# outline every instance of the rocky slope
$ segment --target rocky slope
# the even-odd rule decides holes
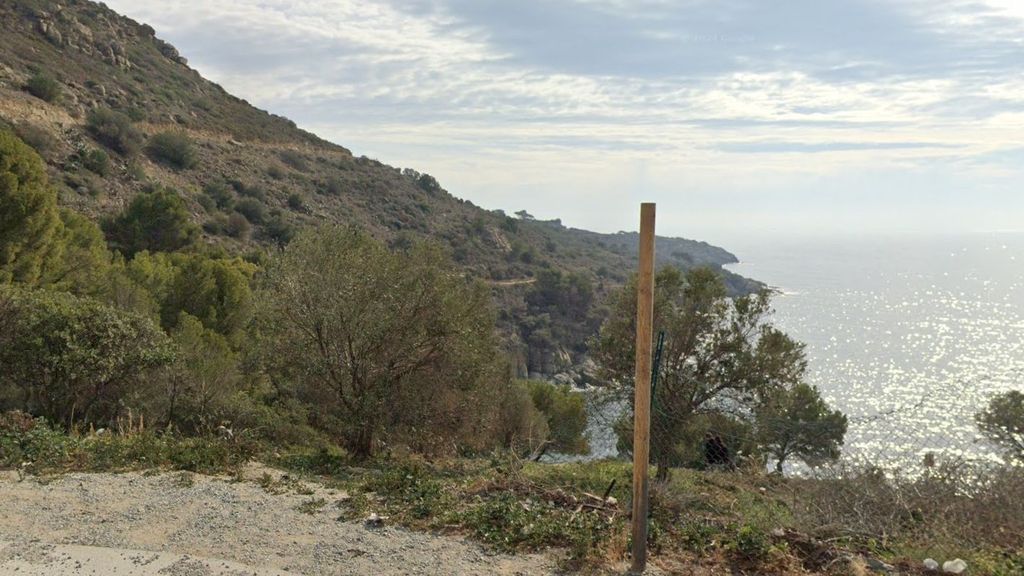
[[[486,210],[451,195],[432,177],[412,169],[399,169],[365,157],[297,128],[290,120],[259,110],[198,75],[174,47],[158,38],[154,30],[88,0],[3,0],[0,4],[0,123],[9,125],[44,157],[63,204],[97,219],[120,211],[137,192],[154,183],[175,188],[188,200],[195,220],[205,227],[204,241],[244,253],[283,240],[297,228],[322,222],[356,224],[395,246],[424,236],[448,245],[454,258],[470,272],[493,283],[502,312],[502,328],[520,374],[552,375],[580,362],[580,339],[536,345],[523,328],[537,313],[525,304],[536,277],[546,269],[581,275],[594,285],[596,306],[610,289],[622,283],[635,265],[636,234],[602,234],[564,227],[559,221],[536,221]],[[109,109],[125,116],[142,141],[167,131],[186,136],[195,154],[188,168],[171,166],[140,150],[124,151],[105,145],[86,127],[90,112]],[[737,260],[727,251],[701,242],[676,238],[658,238],[660,264],[720,266]],[[724,271],[730,289],[739,294],[757,288],[758,284]],[[42,95],[29,86],[37,81],[50,82],[55,92]],[[99,168],[88,160],[101,153],[110,160]]]

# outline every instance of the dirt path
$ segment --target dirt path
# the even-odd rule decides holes
[[[373,574],[476,574],[489,576],[554,574],[555,559],[544,555],[491,555],[475,544],[458,538],[412,532],[392,527],[369,529],[360,522],[338,521],[340,493],[315,485],[308,485],[314,494],[271,494],[253,482],[193,475],[169,474],[70,474],[54,478],[19,480],[13,472],[0,475],[0,574],[124,574],[186,576],[249,575],[269,576],[279,571],[310,575]],[[323,498],[325,505],[311,514],[298,509],[303,503]],[[259,477],[265,469],[249,469],[248,478]]]

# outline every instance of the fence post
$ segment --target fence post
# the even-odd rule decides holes
[[[631,573],[640,574],[645,570],[647,557],[648,518],[648,477],[649,457],[653,327],[655,203],[641,203],[641,214],[637,297],[636,346],[633,463],[632,555],[633,559]]]

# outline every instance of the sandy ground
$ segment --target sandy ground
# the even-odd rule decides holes
[[[270,494],[254,482],[176,473],[70,474],[57,477],[19,479],[15,473],[0,473],[0,575],[55,575],[268,576],[281,574],[332,575],[459,574],[497,576],[555,574],[557,562],[549,555],[494,555],[461,538],[412,532],[393,527],[367,528],[362,522],[342,521],[337,503],[344,495],[318,485],[306,484],[315,494]],[[311,514],[297,509],[304,503],[321,497],[327,505]],[[254,467],[247,470],[247,478],[256,478],[268,470]]]

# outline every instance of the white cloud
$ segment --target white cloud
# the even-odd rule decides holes
[[[1002,201],[1024,181],[1023,169],[984,160],[1020,148],[1024,126],[1024,10],[1014,0],[988,0],[988,5],[948,0],[941,6],[919,0],[825,4],[809,0],[778,5],[745,0],[724,2],[647,0],[642,4],[620,0],[525,0],[512,4],[488,0],[237,0],[233,2],[182,1],[172,9],[158,0],[108,0],[111,7],[152,24],[204,74],[239,95],[361,153],[435,174],[451,191],[483,205],[563,217],[569,223],[607,229],[632,225],[621,217],[635,198],[649,194],[681,214],[696,196],[710,218],[706,223],[691,215],[679,226],[744,227],[746,218],[785,220],[796,207],[828,211],[828,204],[807,201],[814,195],[857,198],[866,215],[923,199],[934,188],[966,210],[993,212],[977,203]],[[923,205],[919,222],[907,207],[909,227],[948,226]],[[779,202],[760,202],[758,210],[721,210],[775,193]],[[970,195],[971,180],[990,196]]]

